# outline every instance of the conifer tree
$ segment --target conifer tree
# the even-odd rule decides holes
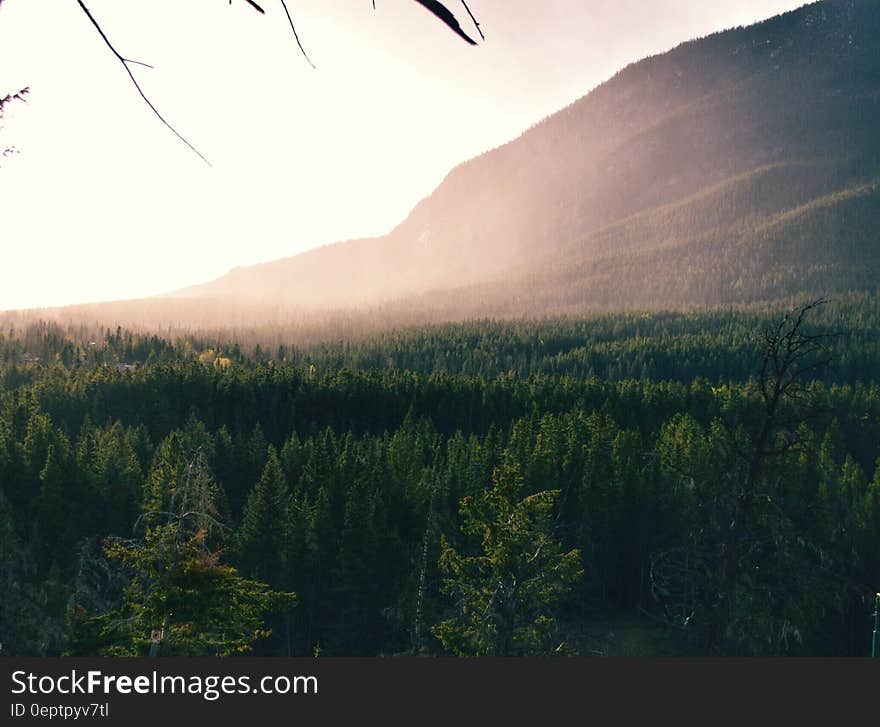
[[[564,551],[554,532],[555,513],[560,490],[547,490],[523,497],[522,476],[516,465],[497,470],[493,478],[493,488],[477,498],[466,497],[461,501],[462,533],[481,539],[481,555],[462,555],[443,537],[440,566],[446,577],[443,590],[455,600],[456,614],[435,626],[433,632],[445,648],[461,656],[549,654],[564,652],[565,645],[555,641],[556,619],[555,610],[562,598],[583,575],[579,550]]]
[[[161,636],[160,648],[162,654],[183,656],[232,655],[249,652],[257,641],[270,635],[265,620],[267,615],[291,607],[295,602],[295,593],[274,592],[266,583],[244,578],[234,568],[221,562],[219,553],[206,546],[207,532],[200,531],[189,537],[182,535],[182,524],[178,521],[148,529],[142,541],[110,540],[106,547],[107,556],[132,571],[132,577],[125,589],[122,604],[112,612],[84,617],[77,623],[69,650],[72,655],[94,654],[94,650],[105,656],[145,656],[150,649],[151,633],[158,630]]]
[[[66,492],[66,470],[68,469],[63,452],[54,444],[49,444],[45,466],[40,473],[40,491],[37,499],[34,526],[34,549],[37,554],[41,568],[45,569],[53,562],[64,556],[63,549],[68,520],[66,498],[70,494]]]
[[[269,445],[267,461],[261,476],[249,495],[244,508],[241,525],[237,534],[236,543],[237,560],[244,572],[273,584],[280,582],[282,575],[282,556],[284,549],[284,517],[286,512],[288,495],[287,486],[275,448]]]
[[[340,630],[343,652],[352,655],[364,655],[370,652],[364,646],[371,640],[370,621],[375,609],[377,538],[374,528],[373,504],[363,482],[355,482],[348,491],[338,559],[339,579],[336,590],[339,598],[341,619]]]
[[[60,625],[46,609],[46,595],[44,585],[38,577],[36,565],[28,549],[18,536],[14,526],[14,514],[10,503],[0,489],[0,591],[0,632],[2,636],[2,656],[26,656],[45,655],[62,635]]]

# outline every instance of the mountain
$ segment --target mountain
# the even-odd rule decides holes
[[[824,0],[752,26],[717,33],[631,65],[581,99],[526,131],[519,138],[456,167],[430,196],[421,201],[400,225],[383,237],[342,242],[271,263],[236,269],[215,281],[158,298],[39,311],[40,317],[103,322],[156,330],[242,329],[276,322],[298,330],[306,337],[343,336],[390,326],[488,316],[538,316],[595,309],[692,307],[879,290],[880,257],[880,4],[877,0]]]
[[[715,34],[631,65],[592,92],[509,143],[457,167],[398,227],[384,237],[339,243],[268,264],[236,269],[215,282],[180,292],[178,296],[323,309],[418,299],[422,305],[448,308],[451,315],[544,313],[590,307],[706,305],[875,288],[880,277],[880,9],[876,0],[826,0],[751,26]]]

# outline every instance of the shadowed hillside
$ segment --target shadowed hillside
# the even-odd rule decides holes
[[[340,243],[269,264],[235,270],[215,282],[180,292],[180,296],[322,308],[381,303],[418,295],[455,316],[489,312],[522,315],[589,307],[680,306],[741,302],[804,293],[826,293],[875,287],[880,267],[878,181],[880,174],[880,10],[874,1],[848,0],[816,3],[751,27],[716,34],[630,66],[582,99],[527,131],[518,139],[457,167],[396,229],[384,237]]]

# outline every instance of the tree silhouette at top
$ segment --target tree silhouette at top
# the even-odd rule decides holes
[[[206,157],[193,146],[159,111],[144,92],[132,70],[133,64],[150,68],[148,64],[129,59],[118,50],[83,0],[76,0],[80,8],[111,52],[124,69],[137,92],[153,113],[176,137],[185,144],[205,162],[210,165]],[[414,0],[434,15],[460,37],[470,45],[477,45],[475,41],[465,32],[452,12],[442,3],[435,0]],[[280,1],[297,45],[307,62],[314,67],[305,50],[297,32],[292,16],[285,0]],[[461,2],[481,37],[484,37],[479,24],[464,0]],[[262,14],[266,12],[262,6],[253,0],[245,0],[253,9]],[[375,10],[375,1],[372,6]],[[229,0],[230,6],[233,0]]]

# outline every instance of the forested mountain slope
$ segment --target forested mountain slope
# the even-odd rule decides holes
[[[237,269],[216,282],[183,291],[184,296],[324,308],[401,301],[417,293],[421,304],[448,310],[448,318],[482,313],[531,314],[585,307],[684,306],[771,299],[788,295],[874,289],[880,276],[880,192],[880,6],[869,0],[825,0],[753,26],[715,34],[629,66],[600,87],[507,144],[459,166],[386,237],[337,244],[269,264]]]

